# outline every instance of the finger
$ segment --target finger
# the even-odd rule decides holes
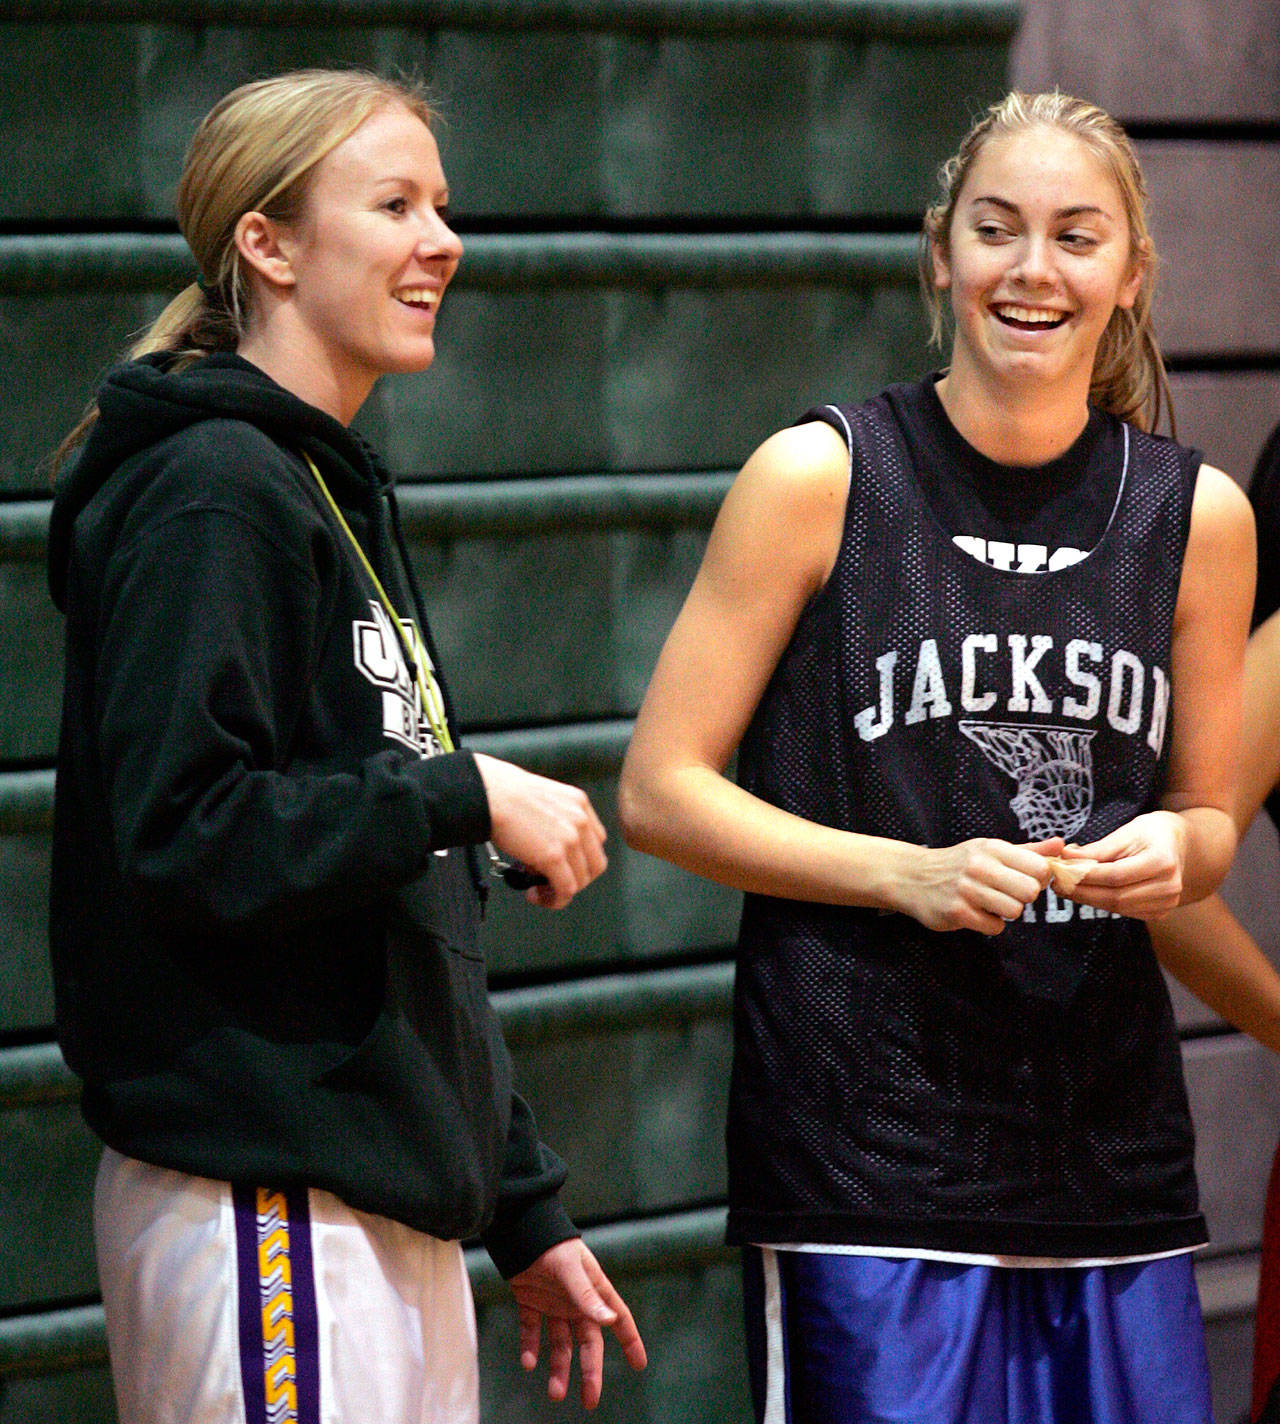
[[[1062,836],[1057,836],[1036,842],[1026,843],[1022,848],[1043,856],[1062,855],[1067,848],[1067,844]]]
[[[1014,865],[996,855],[981,858],[971,865],[958,888],[964,897],[1004,917],[1019,913],[1024,905],[1036,899],[1048,882],[1050,869],[1047,858],[1019,851],[1019,856],[1025,858],[1025,864]],[[1006,901],[1016,901],[1016,909],[1010,907]],[[994,902],[992,896],[1001,897],[1001,903]],[[1008,847],[1011,853],[1019,848]]]
[[[1047,858],[1037,856],[1033,874],[1003,866],[1000,872],[989,881],[990,887],[998,892],[1019,902],[1019,914],[1022,907],[1038,898],[1051,879],[1051,865]]]
[[[588,883],[603,874],[608,864],[608,858],[604,851],[602,842],[593,838],[587,848],[587,862],[589,877]]]
[[[580,1379],[580,1397],[584,1409],[593,1410],[599,1402],[602,1390],[604,1347],[603,1337],[600,1327],[591,1321],[580,1321],[577,1330]]]
[[[1074,844],[1068,848],[1072,856],[1088,858],[1108,862],[1131,855],[1141,844],[1135,846],[1134,837],[1129,827],[1124,826],[1106,836],[1087,844]]]
[[[645,1368],[647,1361],[647,1352],[631,1312],[617,1292],[609,1285],[606,1299],[617,1316],[611,1329],[629,1365],[636,1370]]]
[[[612,1330],[629,1364],[636,1369],[644,1368],[647,1361],[647,1354],[633,1317],[625,1302],[591,1251],[583,1245],[583,1268],[606,1307],[615,1316]]]
[[[959,916],[953,926],[956,929],[968,929],[992,938],[1002,933],[1009,922],[1003,917],[971,905]]]
[[[617,1310],[604,1299],[600,1286],[607,1286],[610,1292],[616,1295],[595,1258],[588,1248],[579,1241],[579,1255],[567,1265],[561,1279],[561,1285],[574,1311],[602,1326],[612,1326],[617,1318]]]
[[[536,1368],[541,1338],[541,1313],[537,1310],[521,1307],[517,1311],[519,1326],[519,1357],[522,1368],[528,1372]]]
[[[1021,916],[1026,902],[1018,897],[1004,893],[992,887],[983,887],[974,894],[974,908],[998,919],[1003,923],[1011,922]],[[1029,898],[1035,899],[1034,893]]]
[[[1137,853],[1118,859],[1100,861],[1088,874],[1083,884],[1090,887],[1117,889],[1134,886],[1164,878],[1172,872],[1167,857],[1157,850],[1143,849]]]
[[[594,877],[590,870],[587,847],[582,842],[576,842],[567,849],[566,859],[573,877],[575,894],[586,888]]]
[[[1017,844],[996,838],[984,838],[968,843],[962,849],[968,849],[973,857],[973,864],[993,863],[1012,867],[1029,874],[1036,874],[1045,854],[1039,849],[1039,844]]]
[[[526,892],[525,897],[528,903],[542,909],[553,910],[561,910],[571,902],[572,896],[565,897],[561,896],[548,884],[532,888]]]
[[[1149,883],[1115,890],[1096,890],[1088,886],[1082,886],[1075,899],[1101,912],[1117,914],[1129,918],[1148,920],[1161,917],[1178,907],[1181,897],[1179,886],[1173,885]]]
[[[570,903],[578,889],[577,878],[565,857],[561,855],[554,858],[549,858],[539,867],[547,879],[547,885],[535,888],[545,893],[536,902],[548,908],[561,908]]]
[[[563,1400],[567,1396],[573,1355],[573,1338],[571,1329],[567,1320],[551,1317],[547,1322],[549,1376],[547,1391],[550,1399],[557,1402]]]

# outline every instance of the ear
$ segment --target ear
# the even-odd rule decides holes
[[[951,277],[949,259],[944,244],[940,239],[938,233],[931,227],[929,234],[929,256],[934,288],[939,291],[947,291],[951,284]]]
[[[297,282],[289,254],[291,244],[283,236],[280,226],[260,212],[250,211],[243,214],[236,224],[234,239],[239,253],[248,266],[271,286],[278,288],[292,287]]]
[[[1122,309],[1129,310],[1133,307],[1152,260],[1152,246],[1149,239],[1143,239],[1136,245],[1130,264],[1130,270],[1121,286],[1117,299],[1117,306]]]

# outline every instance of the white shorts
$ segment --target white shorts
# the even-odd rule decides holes
[[[461,1249],[379,1216],[354,1211],[331,1194],[317,1190],[274,1191],[241,1187],[149,1166],[106,1149],[98,1171],[94,1207],[95,1238],[120,1424],[446,1424],[478,1424],[478,1382],[474,1309]]]

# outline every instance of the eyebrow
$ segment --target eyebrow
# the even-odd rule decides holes
[[[401,176],[391,174],[374,180],[373,185],[374,190],[385,188],[411,188],[417,192],[424,192],[428,191],[418,179],[408,176]],[[447,205],[449,201],[449,191],[447,184],[443,189],[436,192],[432,199],[433,203]]]
[[[1067,219],[1087,215],[1096,215],[1108,218],[1112,216],[1104,209],[1095,205],[1080,204],[1067,207],[1056,211],[1052,216],[1056,219]],[[1015,215],[1020,215],[1021,211],[1017,205],[1007,200],[994,195],[982,195],[971,200],[972,205],[989,204]]]

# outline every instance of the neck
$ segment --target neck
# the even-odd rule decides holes
[[[372,389],[377,376],[343,370],[306,339],[306,333],[282,331],[276,323],[264,323],[248,331],[236,348],[238,354],[261,369],[281,386],[308,403],[332,416],[345,426],[350,424]]]
[[[994,388],[954,364],[935,387],[948,418],[963,438],[983,455],[1001,464],[1030,466],[1044,464],[1065,453],[1088,425],[1088,384],[1073,383],[1069,389],[1013,382]]]

